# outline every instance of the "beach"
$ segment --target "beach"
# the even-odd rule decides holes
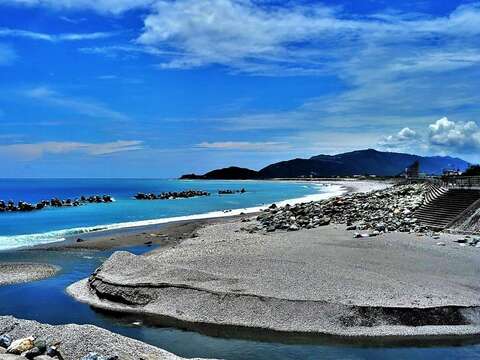
[[[69,287],[68,291],[78,299],[96,307],[123,312],[174,318],[188,324],[206,324],[253,328],[273,331],[358,337],[419,336],[472,336],[480,333],[479,324],[464,319],[469,316],[474,319],[480,305],[478,294],[478,278],[480,255],[475,249],[459,249],[448,235],[441,239],[449,246],[437,246],[437,239],[409,234],[388,234],[368,239],[354,239],[353,233],[334,225],[316,229],[265,235],[240,231],[245,222],[234,220],[203,227],[196,238],[186,240],[174,248],[156,250],[144,256],[136,256],[123,252],[117,252],[88,280],[84,280]]]
[[[0,281],[0,286],[5,285],[25,282],[37,280],[47,278],[55,275],[59,271],[58,267],[47,264],[33,263],[0,263],[0,272],[1,276]]]
[[[105,358],[109,356],[116,356],[120,359],[131,360],[137,359],[168,360],[182,360],[183,358],[142,342],[124,337],[94,326],[88,325],[72,325],[54,326],[42,324],[34,321],[24,320],[17,319],[9,316],[0,316],[0,334],[7,333],[14,338],[20,339],[29,337],[33,334],[47,343],[55,342],[61,344],[57,347],[61,349],[61,353],[64,359],[80,359],[89,354],[94,353]],[[2,348],[0,346],[0,359],[21,360],[26,358],[13,355],[3,355]],[[51,359],[54,357],[45,357]],[[10,356],[5,358],[2,356]]]
[[[302,336],[312,340],[325,337],[334,338],[339,342],[376,342],[398,344],[411,341],[426,342],[474,341],[480,333],[478,320],[479,298],[478,278],[480,259],[478,249],[458,246],[456,235],[443,234],[387,233],[365,238],[356,236],[356,230],[347,230],[345,225],[333,224],[295,231],[267,231],[258,219],[272,206],[268,204],[251,212],[227,212],[223,217],[209,218],[90,233],[80,238],[75,236],[62,241],[34,247],[38,252],[70,253],[111,250],[112,254],[90,277],[68,285],[67,291],[76,300],[102,311],[156,326],[171,326],[217,336],[222,334],[236,337],[286,339]],[[383,182],[346,181],[334,183],[342,188],[342,194],[357,194],[388,189],[392,184]],[[135,255],[128,251],[115,251],[126,246],[142,247],[144,255]],[[301,200],[278,202],[278,209],[287,206],[303,206]]]
[[[271,204],[266,204],[261,206],[224,211],[219,211],[182,217],[142,221],[133,225],[128,224],[124,227],[120,226],[107,230],[103,230],[70,236],[63,240],[35,246],[36,249],[53,250],[86,249],[103,250],[128,246],[143,245],[154,245],[171,246],[194,235],[197,229],[207,225],[232,219],[241,219],[247,215],[254,216],[260,213],[262,209],[268,208]],[[303,197],[275,202],[277,206],[293,205],[313,201],[319,201],[334,196],[359,192],[367,192],[382,189],[391,186],[391,182],[379,181],[328,180],[320,180],[307,182],[331,187],[330,192],[308,195]],[[303,183],[299,180],[290,182]]]

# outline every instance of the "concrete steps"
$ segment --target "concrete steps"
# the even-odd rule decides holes
[[[450,189],[444,188],[434,185],[433,184],[425,199],[424,205],[417,210],[414,215],[422,224],[438,230],[444,229],[471,206],[476,201],[480,198],[480,191],[478,190]]]

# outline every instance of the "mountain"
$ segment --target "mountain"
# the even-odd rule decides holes
[[[254,179],[258,177],[258,171],[252,170],[245,168],[235,167],[231,166],[233,167],[224,168],[211,171],[203,175],[190,174],[182,175],[180,179],[208,179],[213,180],[211,179],[234,180],[241,180]]]
[[[372,149],[368,149],[333,155],[322,155],[314,156],[308,159],[293,159],[272,164],[258,171],[234,167],[225,169],[215,170],[204,175],[185,175],[181,178],[216,179],[233,179],[278,178],[315,177],[349,176],[358,175],[397,176],[416,161],[420,163],[420,172],[435,175],[442,174],[444,169],[459,169],[463,171],[469,167],[470,163],[458,158],[437,156],[427,157],[403,153],[383,152]]]

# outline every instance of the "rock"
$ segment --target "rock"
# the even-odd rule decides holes
[[[31,337],[19,339],[12,342],[10,346],[7,349],[7,353],[20,355],[21,354],[33,348],[34,346],[34,341],[35,339],[32,335]]]
[[[45,340],[37,339],[34,342],[34,346],[39,349],[42,353],[46,352],[47,348],[47,345]]]
[[[8,348],[11,344],[12,343],[12,339],[10,335],[6,334],[0,336],[0,347],[4,348]]]
[[[35,347],[31,349],[23,353],[22,352],[22,357],[23,356],[28,359],[31,360],[38,356],[43,354],[45,352],[38,348],[39,347]]]
[[[370,235],[366,233],[356,233],[358,232],[354,233],[354,238],[368,238]]]
[[[205,191],[188,190],[178,192],[165,192],[157,195],[152,193],[138,193],[133,197],[138,200],[165,200],[183,198],[188,198],[202,196],[208,196],[211,194]]]
[[[299,227],[296,225],[294,224],[290,226],[289,229],[291,231],[295,231],[299,230]]]
[[[469,239],[468,241],[468,245],[471,246],[476,246],[479,242],[480,244],[480,239],[478,238],[472,238],[474,239]]]
[[[347,230],[369,230],[381,232],[397,231],[402,232],[415,232],[428,230],[418,224],[418,220],[411,215],[422,204],[428,188],[423,184],[414,184],[412,185],[399,185],[369,193],[356,193],[316,202],[303,203],[294,205],[287,205],[283,207],[271,206],[263,211],[257,218],[260,223],[260,230],[266,231],[268,229],[287,230],[293,225],[301,229],[307,229],[327,225],[331,223],[338,224],[347,224]]]
[[[78,243],[83,242],[86,240],[79,238],[77,238],[76,241]]]
[[[437,242],[436,245],[440,246],[444,246],[447,245],[443,242]]]
[[[55,357],[59,355],[59,352],[57,346],[53,345],[52,346],[48,346],[46,351],[46,355],[50,357]]]

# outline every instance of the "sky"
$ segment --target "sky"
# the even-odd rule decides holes
[[[0,0],[0,141],[1,177],[173,177],[192,172],[201,173],[215,168],[233,165],[258,169],[275,161],[370,148],[427,155],[453,155],[474,163],[480,162],[480,2],[449,0],[321,0]]]

